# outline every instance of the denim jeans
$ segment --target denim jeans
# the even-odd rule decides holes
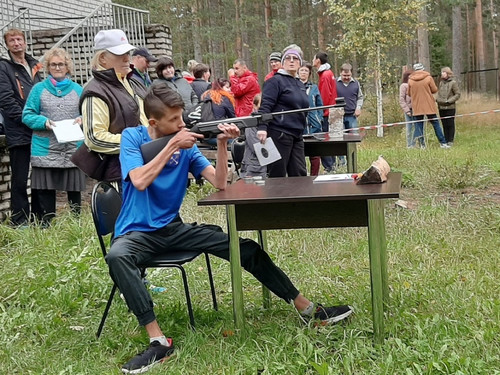
[[[410,148],[415,147],[416,142],[415,131],[415,123],[407,123],[406,126],[406,135],[407,147]],[[405,121],[408,122],[413,121],[413,116],[409,115],[405,113]]]
[[[358,126],[358,124],[357,117],[353,115],[344,115],[344,121],[343,121],[345,130],[346,129],[350,129],[357,128]],[[353,134],[357,133],[357,131],[353,131],[348,133]]]
[[[424,116],[428,117],[427,118],[431,123],[434,129],[435,134],[440,144],[446,144],[446,141],[443,134],[441,127],[437,118],[436,114],[429,114]],[[414,116],[414,119],[420,121],[416,123],[415,135],[415,138],[422,139],[423,141],[423,121],[424,115],[417,115],[419,116]],[[418,138],[417,135],[417,127],[419,132],[421,131],[421,134],[418,134]]]

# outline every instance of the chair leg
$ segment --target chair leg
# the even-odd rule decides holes
[[[97,338],[101,337],[100,336],[110,308],[115,294],[117,289],[116,283],[115,285],[114,283],[106,305],[101,321],[96,334]]]
[[[210,259],[208,253],[205,253],[205,257],[206,261],[210,285],[212,297],[214,310],[218,311],[218,307],[217,302],[215,289],[212,272]]]
[[[183,281],[186,299],[191,328],[194,330],[195,328],[194,314],[193,313],[190,295],[187,279],[186,273],[183,267],[179,265],[175,265],[175,267],[179,269],[181,273]]]

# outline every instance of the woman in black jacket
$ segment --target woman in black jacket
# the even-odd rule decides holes
[[[281,159],[268,165],[268,171],[269,177],[303,176],[307,174],[304,150],[303,135],[306,124],[306,113],[297,113],[284,116],[277,116],[267,124],[258,125],[257,137],[263,144],[269,136],[273,141],[281,155]],[[297,77],[297,73],[302,64],[302,50],[296,45],[292,44],[283,51],[282,63],[283,67],[272,77],[264,83],[260,113],[270,113],[310,107],[305,85]]]

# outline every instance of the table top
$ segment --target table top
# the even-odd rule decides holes
[[[342,138],[330,138],[328,133],[317,133],[310,136],[304,136],[304,144],[321,142],[323,143],[350,142],[354,142],[358,143],[361,142],[362,138],[361,134],[356,134],[344,133]],[[325,139],[318,139],[318,138],[324,138]],[[318,137],[317,139],[315,135]]]
[[[323,182],[314,183],[315,176],[275,178],[265,179],[265,185],[258,185],[240,180],[221,191],[216,192],[198,202],[198,205],[224,205],[233,204],[238,205],[268,203],[281,203],[353,200],[399,198],[401,183],[401,173],[390,172],[386,182],[379,184],[356,185],[354,180]]]

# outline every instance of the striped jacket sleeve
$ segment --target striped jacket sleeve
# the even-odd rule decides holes
[[[95,97],[88,97],[84,99],[82,106],[82,116],[83,130],[85,138],[85,143],[91,150],[106,154],[119,154],[120,148],[121,134],[114,134],[109,132],[109,126],[110,122],[109,115],[109,110],[107,105],[102,99]]]

